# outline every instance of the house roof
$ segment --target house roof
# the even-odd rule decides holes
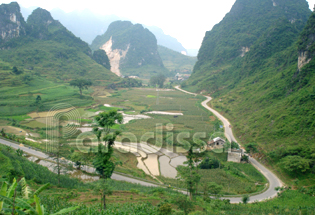
[[[212,140],[215,142],[221,140],[225,142],[222,138],[218,137],[217,137]]]

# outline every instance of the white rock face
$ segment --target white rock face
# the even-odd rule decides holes
[[[293,24],[297,21],[295,20],[297,19],[293,18],[288,21],[292,22],[290,23]]]
[[[274,8],[276,6],[277,6],[276,2],[274,1],[276,0],[272,0]]]
[[[307,55],[307,51],[303,52],[301,52],[299,53],[298,62],[298,66],[299,72],[300,70],[304,65],[308,64],[311,60],[311,58],[308,59]]]
[[[10,13],[8,17],[6,18],[9,18],[11,22],[12,22],[18,25],[17,26],[12,28],[7,29],[7,27],[3,26],[4,28],[1,29],[0,34],[2,39],[4,40],[8,38],[13,38],[18,37],[20,36],[21,24],[17,17],[15,13]]]
[[[250,51],[250,48],[248,47],[242,47],[241,51],[242,51],[241,57],[244,57],[246,53]]]
[[[109,60],[110,60],[111,70],[114,73],[118,76],[121,76],[121,73],[119,68],[120,62],[121,59],[125,58],[130,46],[130,44],[129,43],[126,50],[122,50],[118,49],[112,50],[112,46],[113,42],[112,43],[112,38],[111,36],[110,40],[105,43],[100,49],[104,50],[108,56]]]
[[[10,20],[15,23],[16,23],[16,14],[14,13],[12,14],[10,14]]]

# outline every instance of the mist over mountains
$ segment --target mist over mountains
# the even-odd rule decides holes
[[[80,11],[74,11],[67,13],[60,9],[56,8],[51,10],[50,12],[54,19],[58,20],[68,29],[90,45],[96,36],[104,34],[111,23],[118,20],[129,20],[125,17],[119,17],[115,15],[105,15],[95,14],[87,9]],[[157,39],[158,45],[164,46],[175,51],[180,52],[184,52],[191,56],[195,56],[197,55],[196,51],[187,52],[187,51],[179,41],[175,38],[169,35],[166,35],[161,28],[154,26],[143,26],[150,30],[154,34]],[[21,7],[21,12],[26,19],[32,12],[36,7],[25,8]]]

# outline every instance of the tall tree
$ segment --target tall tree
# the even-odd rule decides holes
[[[92,82],[90,80],[80,79],[76,79],[71,81],[70,82],[70,86],[77,87],[79,88],[80,94],[82,97],[82,90],[84,89],[88,89],[88,87],[92,86]]]
[[[194,149],[202,146],[198,145],[200,144],[192,143],[188,151],[187,160],[188,161],[184,162],[188,166],[179,166],[176,168],[178,172],[176,177],[185,181],[187,188],[188,193],[189,191],[189,197],[192,202],[193,197],[193,193],[197,190],[197,186],[201,178],[201,176],[198,172],[198,167],[196,163],[196,162],[200,160],[198,155],[194,153]]]
[[[209,190],[210,193],[215,195],[216,199],[218,197],[221,192],[223,188],[223,186],[221,185],[219,185],[214,182],[211,182],[208,184]]]
[[[100,143],[99,143],[98,147],[98,151],[95,158],[93,162],[94,168],[95,166],[97,172],[102,176],[100,177],[105,179],[110,178],[117,164],[112,161],[113,148],[114,142],[116,138],[120,133],[120,131],[111,132],[111,128],[118,123],[121,124],[123,120],[123,116],[115,110],[110,111],[101,113],[97,116],[95,118],[98,124],[103,129],[95,128],[93,130],[96,134]],[[104,145],[100,142],[104,140]]]
[[[258,152],[257,145],[256,143],[249,143],[245,145],[245,147],[246,151],[252,154],[257,153]]]
[[[183,211],[185,215],[189,214],[190,212],[194,211],[194,205],[192,201],[188,200],[189,199],[185,196],[181,195],[180,196],[176,196],[176,198],[174,198],[172,202],[176,205],[177,205],[179,209]]]
[[[162,88],[166,79],[166,78],[163,74],[159,74],[155,76],[152,76],[150,79],[150,83],[153,87],[154,86],[158,85],[160,89],[161,88]]]
[[[101,200],[103,207],[104,210],[106,210],[106,197],[107,195],[111,195],[113,191],[108,182],[109,179],[100,179],[95,185],[95,187],[93,189],[94,193],[99,195],[101,196]]]
[[[297,176],[300,174],[303,174],[309,171],[310,167],[310,159],[308,159],[301,157],[297,155],[292,155],[294,156],[289,155],[291,156],[287,156],[281,160],[281,163],[284,169],[288,171],[289,173],[294,174]]]

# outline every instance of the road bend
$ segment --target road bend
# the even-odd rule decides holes
[[[266,177],[269,182],[269,185],[267,190],[261,194],[250,196],[250,203],[258,201],[262,201],[268,199],[273,198],[277,196],[277,192],[274,188],[283,186],[283,185],[280,179],[268,169],[260,163],[255,159],[251,157],[249,157],[249,162],[259,171]],[[231,142],[232,141],[237,142],[233,134],[232,127],[229,121],[217,111],[207,105],[207,104],[212,98],[208,96],[205,96],[206,100],[201,103],[203,107],[210,111],[218,118],[222,121],[225,129],[225,135],[227,139]],[[242,198],[241,197],[233,198],[228,198],[224,197],[223,199],[229,199],[231,203],[237,203],[242,202]],[[178,86],[174,87],[178,90],[188,94],[196,96],[198,94],[190,92],[187,91],[182,89]]]

